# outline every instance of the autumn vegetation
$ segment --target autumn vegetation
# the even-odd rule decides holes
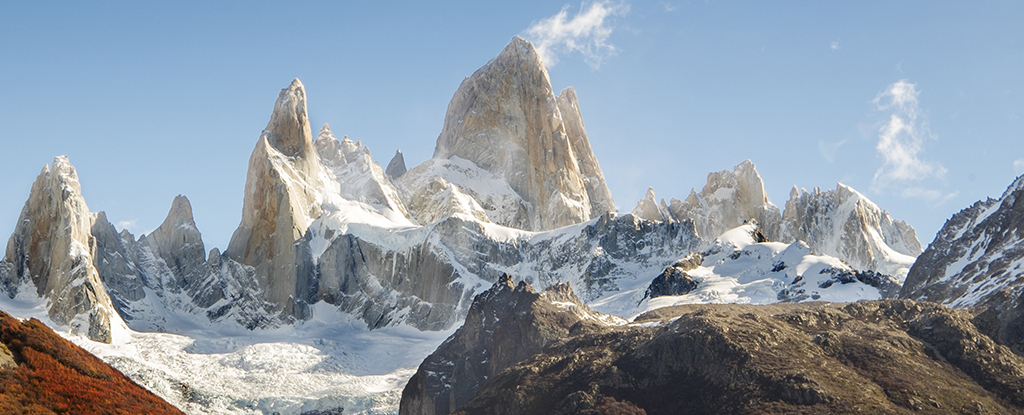
[[[21,321],[0,311],[0,342],[8,348],[18,366],[0,368],[0,413],[5,414],[183,414],[179,410],[137,384],[121,373],[93,355],[62,338],[36,319]]]

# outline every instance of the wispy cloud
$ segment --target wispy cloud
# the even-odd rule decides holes
[[[840,147],[848,141],[844,139],[838,142],[827,142],[819,139],[819,149],[822,155],[829,163],[833,163],[835,161],[835,157],[838,152],[839,147]]]
[[[889,119],[880,127],[876,149],[884,161],[873,176],[872,187],[874,191],[899,190],[902,197],[940,201],[956,195],[943,195],[941,191],[922,188],[919,183],[929,179],[942,179],[947,171],[941,164],[923,159],[925,141],[934,137],[924,119],[918,100],[919,94],[916,85],[905,80],[900,80],[890,85],[873,100],[876,108],[889,114]]]
[[[595,68],[599,67],[604,58],[615,54],[619,50],[607,40],[614,31],[609,19],[614,16],[623,16],[629,12],[629,6],[623,3],[615,4],[604,1],[591,3],[588,8],[581,4],[580,11],[570,19],[569,14],[569,6],[564,6],[559,13],[534,23],[524,32],[524,36],[533,42],[545,65],[551,67],[558,63],[558,54],[579,52],[589,65]]]
[[[840,46],[838,41],[832,41],[830,45],[830,49],[834,51],[840,49]]]
[[[1016,174],[1024,174],[1024,158],[1016,160],[1013,163],[1014,171],[1015,169]]]
[[[137,226],[138,219],[128,220],[120,221],[115,224],[115,227],[122,230],[126,229],[130,231],[134,230]]]

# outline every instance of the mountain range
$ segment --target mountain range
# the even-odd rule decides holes
[[[143,333],[170,333],[193,337],[192,350],[206,353],[248,351],[260,338],[277,340],[315,326],[320,337],[335,320],[371,333],[420,333],[432,350],[447,333],[452,336],[423,362],[410,383],[386,387],[382,413],[397,411],[400,388],[402,413],[446,413],[468,405],[495,405],[492,377],[534,376],[507,370],[544,352],[566,358],[567,343],[609,348],[606,336],[619,336],[635,350],[616,350],[615,359],[628,359],[627,371],[677,356],[636,355],[660,342],[662,328],[709,324],[719,331],[745,316],[736,309],[694,305],[873,301],[862,306],[780,305],[770,309],[799,320],[810,314],[860,321],[881,313],[890,319],[967,319],[948,329],[965,336],[985,336],[1006,349],[994,352],[1010,366],[990,370],[1016,371],[1024,344],[1024,316],[1019,310],[1024,244],[1018,234],[1024,211],[1024,179],[1019,178],[1001,198],[981,202],[953,216],[925,250],[914,230],[845,184],[829,190],[793,188],[782,210],[768,200],[762,179],[751,160],[709,175],[706,183],[683,199],[658,200],[652,188],[630,213],[619,213],[586,132],[576,93],[571,87],[555,94],[540,56],[531,43],[516,36],[496,57],[464,80],[451,99],[432,159],[408,169],[400,149],[383,169],[363,142],[337,137],[326,123],[315,137],[308,119],[305,86],[296,78],[281,92],[250,156],[240,222],[225,250],[206,248],[186,196],[176,196],[162,225],[140,237],[116,228],[103,213],[88,210],[76,172],[67,157],[57,156],[36,178],[0,265],[0,308],[23,317],[36,317],[95,343],[94,348],[143,343]],[[212,393],[214,386],[196,383],[191,392],[164,390],[193,413],[333,410],[339,398],[284,402]],[[580,390],[576,404],[554,395],[516,404],[526,413],[540,405],[590,405],[641,406],[654,412],[680,409],[651,401],[643,391]],[[832,405],[845,397],[835,380],[757,379],[758,385],[784,391],[786,405]],[[929,391],[927,397],[944,405],[1014,407],[1019,397],[972,376],[978,395],[957,403]],[[122,354],[114,364],[147,380],[154,391],[172,369],[149,367]],[[870,410],[912,406],[911,398],[894,398],[891,386],[872,378],[888,401],[863,404]],[[544,323],[503,326],[503,313],[521,309]],[[915,326],[900,329],[920,351],[936,345]],[[377,401],[344,399],[350,409],[374,414]],[[222,347],[218,335],[256,337],[247,345]],[[709,310],[726,310],[720,321],[688,321]],[[847,336],[844,326],[829,323],[829,336]],[[915,302],[984,310],[973,314]],[[347,363],[325,368],[350,375],[353,366]],[[1015,378],[998,375],[998,382],[1017,384]],[[807,331],[805,322],[785,329]],[[769,401],[777,397],[767,392],[756,399]],[[835,352],[830,358],[849,359],[851,355]]]

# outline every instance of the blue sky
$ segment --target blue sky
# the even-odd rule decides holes
[[[554,88],[575,87],[592,144],[620,210],[629,211],[652,185],[660,198],[684,198],[692,187],[701,188],[709,172],[728,169],[748,158],[756,162],[772,201],[782,208],[792,187],[832,189],[842,181],[915,227],[926,245],[950,215],[984,197],[997,197],[1024,168],[1024,2],[1001,2],[779,2],[489,2],[144,2],[4,2],[0,3],[0,235],[10,235],[36,174],[57,155],[67,154],[78,170],[89,207],[138,235],[158,227],[176,194],[188,195],[208,248],[224,247],[239,222],[248,157],[270,115],[277,93],[297,76],[305,83],[313,129],[329,122],[336,134],[362,139],[382,165],[401,147],[410,167],[430,158],[449,100],[463,78],[493,58],[515,34],[545,44]],[[563,9],[562,22],[582,30],[579,37],[551,30]]]

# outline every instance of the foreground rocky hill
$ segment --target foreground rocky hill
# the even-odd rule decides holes
[[[865,301],[851,304],[693,305],[663,308],[637,317],[631,324],[602,324],[587,321],[541,295],[532,294],[524,308],[522,298],[533,291],[524,283],[512,290],[510,283],[499,283],[476,299],[471,315],[479,313],[487,318],[471,320],[426,360],[403,393],[401,414],[512,414],[645,413],[649,414],[710,413],[1012,413],[1024,413],[1024,359],[982,333],[972,321],[973,313],[932,303],[903,300]],[[499,325],[532,328],[518,331],[521,341],[498,332]],[[503,352],[498,360],[491,357],[499,351],[526,352],[539,349],[538,353],[526,358]]]
[[[9,414],[29,413],[34,414],[182,414],[182,412],[140,386],[101,360],[62,338],[36,319],[20,321],[0,311],[0,413]]]

